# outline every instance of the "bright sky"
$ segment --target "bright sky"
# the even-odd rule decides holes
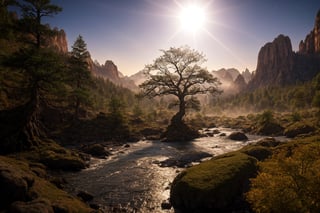
[[[205,66],[210,70],[216,70],[222,68],[236,68],[241,71],[248,67],[250,71],[255,70],[259,50],[265,43],[271,41],[280,34],[288,35],[291,39],[294,50],[298,50],[298,44],[313,28],[316,14],[320,7],[320,0],[178,0],[52,0],[53,3],[62,7],[64,11],[46,21],[52,26],[66,30],[69,50],[79,34],[83,36],[92,57],[102,63],[108,60],[112,60],[123,74],[130,75],[142,70],[146,64],[152,63],[154,59],[161,55],[160,49],[168,49],[172,47],[179,47],[185,45],[204,53],[208,60]],[[197,5],[195,9],[188,9],[190,4]],[[189,29],[187,23],[193,26],[194,31]],[[193,14],[192,18],[187,14]]]

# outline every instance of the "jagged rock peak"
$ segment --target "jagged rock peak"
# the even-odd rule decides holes
[[[320,54],[320,8],[316,15],[314,27],[311,31],[306,37],[304,41],[302,40],[300,41],[299,48],[299,53],[302,54],[313,54],[315,53]]]

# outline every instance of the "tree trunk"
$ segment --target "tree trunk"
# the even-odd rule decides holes
[[[183,123],[183,118],[186,112],[186,104],[184,98],[185,97],[181,97],[180,99],[179,97],[179,111],[173,116],[171,120],[171,124],[176,124],[178,125]]]
[[[25,144],[27,147],[40,145],[39,144],[37,139],[42,136],[44,135],[41,129],[41,125],[39,119],[40,107],[39,90],[37,86],[33,87],[35,88],[32,88],[30,101],[26,104],[25,115],[25,119],[22,132],[25,135],[26,139]]]

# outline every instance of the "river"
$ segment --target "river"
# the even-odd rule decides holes
[[[251,135],[247,135],[249,140],[245,142],[233,141],[224,136],[216,135],[212,137],[203,137],[187,143],[165,143],[157,141],[140,141],[136,143],[130,143],[128,147],[116,148],[112,150],[112,155],[107,159],[93,159],[89,168],[77,173],[67,173],[63,175],[68,183],[66,189],[73,194],[77,194],[80,191],[85,191],[93,195],[94,199],[90,203],[98,204],[104,212],[139,212],[144,213],[148,212],[163,213],[172,213],[174,209],[168,210],[161,209],[161,203],[169,198],[170,190],[170,185],[173,180],[184,168],[174,167],[165,167],[161,166],[161,162],[170,158],[176,158],[191,155],[196,152],[204,152],[215,156],[239,149],[245,145],[255,142],[262,137]],[[230,134],[232,129],[219,129],[220,133]]]

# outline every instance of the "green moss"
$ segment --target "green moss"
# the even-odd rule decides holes
[[[254,157],[258,160],[260,161],[264,160],[272,155],[272,151],[271,148],[258,145],[248,145],[241,149],[240,151],[250,156]]]
[[[91,212],[92,210],[86,204],[82,203],[79,199],[75,198],[63,191],[59,189],[55,186],[46,180],[37,176],[36,174],[32,172],[30,168],[28,163],[12,158],[0,156],[0,167],[3,171],[3,169],[12,174],[11,176],[17,179],[21,179],[26,180],[26,177],[32,181],[32,183],[28,184],[27,191],[28,200],[31,201],[37,199],[43,199],[48,200],[52,207],[56,210],[63,210],[63,212]],[[4,193],[10,193],[9,191]]]
[[[248,188],[247,184],[250,177],[254,175],[256,171],[256,159],[240,152],[233,152],[202,163],[189,169],[177,176],[173,183],[171,190],[171,201],[174,207],[183,211],[189,209],[200,209],[204,211],[213,210],[229,210],[234,207],[234,201],[241,198],[244,189]]]

